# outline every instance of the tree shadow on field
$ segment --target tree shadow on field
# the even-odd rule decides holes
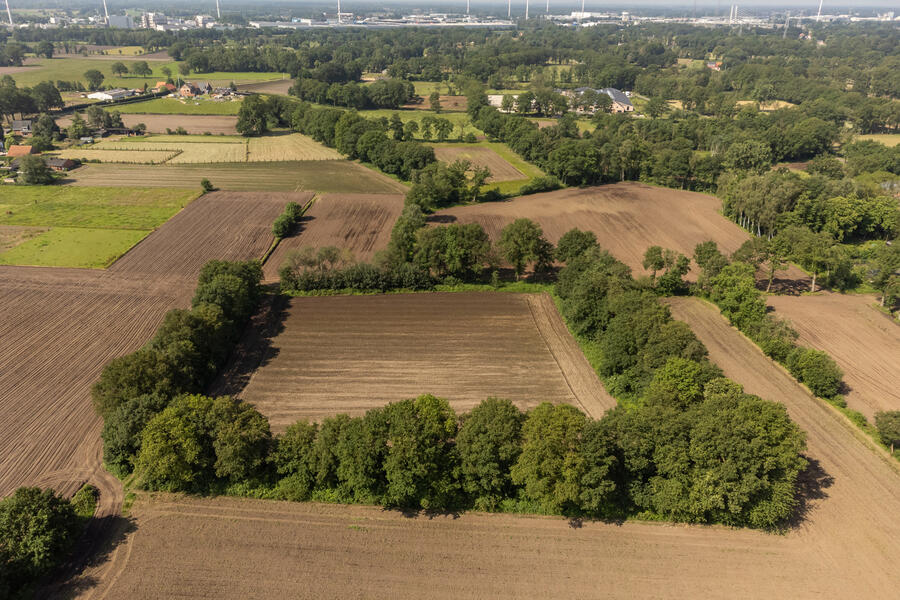
[[[273,341],[283,330],[289,304],[289,298],[276,292],[277,283],[263,298],[259,309],[245,329],[238,343],[233,349],[223,370],[206,391],[211,396],[226,395],[237,396],[245,388],[254,372],[278,356],[279,350],[273,346]]]
[[[456,216],[448,214],[444,214],[434,215],[435,214],[426,217],[426,223],[447,224],[454,223],[458,220]]]
[[[94,576],[84,572],[89,569],[99,567],[111,559],[118,547],[127,541],[128,536],[138,529],[133,518],[117,515],[91,519],[82,535],[77,541],[68,560],[54,570],[38,590],[34,597],[62,599],[74,598],[95,587],[101,582]]]
[[[389,512],[398,513],[405,518],[412,519],[423,517],[430,520],[439,517],[449,517],[455,520],[460,518],[463,511],[444,510],[446,511],[417,509],[411,508],[386,508],[381,509],[385,512]]]
[[[797,528],[805,523],[820,501],[828,497],[826,490],[834,484],[834,478],[827,473],[821,466],[818,460],[806,456],[808,463],[807,468],[799,474],[797,484],[797,495],[798,503],[792,515],[787,522],[788,527]]]

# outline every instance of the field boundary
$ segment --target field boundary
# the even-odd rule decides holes
[[[807,385],[798,380],[781,364],[765,354],[755,341],[729,322],[716,304],[705,298],[693,296],[685,297],[704,303],[715,309],[728,326],[748,341],[760,354],[799,386],[818,403],[828,408],[834,415],[840,417],[836,419],[851,432],[853,436],[861,441],[879,457],[889,464],[894,471],[900,474],[900,462],[891,455],[888,450],[877,438],[877,434],[872,426],[864,428],[859,425],[846,414],[846,410],[825,399],[814,394]],[[669,305],[668,300],[664,304]]]

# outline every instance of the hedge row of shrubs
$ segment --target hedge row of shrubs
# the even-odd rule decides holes
[[[306,292],[338,290],[350,290],[364,292],[385,292],[400,289],[414,291],[434,289],[435,281],[427,272],[410,263],[403,263],[396,265],[384,265],[379,268],[368,263],[355,263],[345,267],[335,268],[297,270],[286,264],[280,269],[281,290],[285,292]]]
[[[273,233],[276,238],[283,238],[289,236],[300,221],[303,215],[303,207],[297,203],[292,201],[287,203],[284,210],[276,219],[273,224]]]
[[[807,385],[814,394],[846,407],[841,394],[843,373],[833,359],[825,352],[796,345],[798,334],[784,321],[768,313],[764,295],[756,286],[756,270],[753,265],[742,262],[729,263],[718,251],[713,242],[703,244],[706,252],[694,253],[703,270],[700,276],[698,288],[699,293],[715,303],[732,324],[753,340],[769,356],[786,367],[798,380]]]
[[[140,436],[145,424],[156,414],[164,409],[173,398],[182,394],[202,392],[226,360],[231,347],[254,312],[260,298],[261,267],[257,261],[243,262],[211,261],[201,270],[190,310],[175,309],[169,312],[153,338],[136,352],[113,360],[104,369],[92,392],[95,409],[103,418],[104,461],[109,469],[121,477],[130,473],[140,446]]]

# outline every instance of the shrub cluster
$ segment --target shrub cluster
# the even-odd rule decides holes
[[[273,233],[276,238],[283,238],[289,236],[295,227],[298,225],[303,214],[303,208],[297,203],[292,201],[287,203],[285,209],[276,219],[273,224]]]
[[[298,269],[289,264],[284,265],[280,270],[281,290],[287,292],[308,292],[330,290],[351,290],[365,292],[385,292],[398,289],[413,290],[428,290],[434,288],[434,281],[428,273],[409,263],[377,267],[367,263],[355,263],[348,266],[316,269],[303,268]]]
[[[82,522],[71,502],[54,494],[53,490],[42,490],[36,487],[22,487],[0,501],[0,598],[25,597],[26,589],[54,567],[71,547],[82,526]]]
[[[173,398],[182,394],[199,393],[210,382],[227,358],[230,345],[235,341],[257,306],[260,296],[261,268],[257,261],[243,262],[210,261],[201,270],[191,309],[170,311],[152,339],[136,352],[113,360],[104,369],[92,392],[95,409],[103,418],[104,461],[109,469],[121,476],[131,472],[140,444],[140,434],[147,422],[166,407]]]

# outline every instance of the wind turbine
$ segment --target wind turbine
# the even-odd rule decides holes
[[[526,7],[525,16],[525,20],[528,20],[529,16],[529,0],[526,0]]]
[[[467,0],[466,14],[469,15],[470,9],[470,0]]]
[[[106,0],[103,0],[104,11],[105,13],[105,17],[107,25],[109,24],[109,15]]]
[[[581,8],[581,12],[579,16],[579,21],[584,17],[585,7],[585,0],[582,0]]]
[[[508,19],[512,18],[511,17],[511,0],[508,0]]]
[[[823,0],[820,0],[819,3],[816,19],[817,24],[820,20],[823,3]]]
[[[216,0],[216,5],[217,19],[221,19],[220,5],[219,0]]]
[[[337,20],[338,24],[342,24],[341,15],[341,4],[340,0],[338,0],[337,7]]]
[[[9,0],[6,0],[6,6],[8,17],[9,22],[9,26],[12,27],[14,25],[9,4]]]

